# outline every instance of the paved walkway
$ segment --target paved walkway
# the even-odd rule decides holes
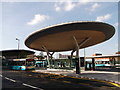
[[[48,69],[44,70],[36,70],[36,72],[48,73],[57,74],[68,76],[77,77],[82,77],[94,79],[103,80],[111,81],[117,83],[119,83],[120,85],[120,72],[114,71],[81,71],[81,74],[76,74],[75,70],[70,70],[56,69]]]

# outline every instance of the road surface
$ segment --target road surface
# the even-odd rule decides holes
[[[60,89],[66,89],[64,88],[71,89],[76,89],[78,88],[82,90],[98,90],[96,89],[101,90],[119,90],[119,88],[113,85],[103,82],[96,81],[92,80],[82,79],[73,78],[59,75],[55,75],[51,74],[40,73],[28,71],[21,71],[7,70],[3,70],[1,74],[0,73],[0,77],[2,80],[2,90],[21,90],[25,89],[34,90],[48,90],[55,89],[53,90]]]

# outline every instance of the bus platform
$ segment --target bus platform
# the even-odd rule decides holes
[[[54,74],[68,76],[78,78],[82,78],[91,79],[103,81],[110,82],[113,84],[118,84],[116,86],[120,87],[120,72],[119,71],[120,69],[116,70],[110,70],[106,71],[108,70],[104,71],[105,70],[101,71],[100,70],[98,71],[99,70],[91,71],[84,71],[82,70],[80,74],[76,74],[75,70],[71,70],[59,69],[52,69],[46,68],[48,69],[36,69],[35,72],[45,73]]]

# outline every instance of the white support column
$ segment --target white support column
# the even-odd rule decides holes
[[[91,37],[87,37],[89,38],[85,38],[80,44],[79,42],[79,48],[83,46],[81,45],[83,45],[91,39]],[[85,64],[86,66],[85,60],[85,56],[84,59],[84,70],[85,68]],[[84,49],[84,53],[85,55],[85,51]]]
[[[52,57],[55,52],[51,52],[53,53],[49,53],[51,60],[52,58]]]
[[[80,47],[82,47],[89,39],[90,41],[90,38],[86,38],[80,43],[78,43],[75,37],[76,36],[73,36],[74,42],[75,40],[76,50],[76,59],[78,59],[77,63],[75,64],[77,65],[78,62],[78,66],[76,66],[76,75],[77,74],[81,73],[80,66],[81,68],[81,63],[79,55],[79,51]]]
[[[47,56],[48,66],[50,69],[50,61],[49,52],[45,46],[44,45],[42,46],[43,50],[47,53]]]
[[[53,53],[49,53],[50,57],[50,61],[49,59],[50,62],[50,65],[52,65],[52,57],[55,52],[51,52]]]
[[[81,66],[80,63],[79,50],[79,45],[75,37],[76,36],[73,36],[74,42],[75,40],[76,50],[76,74],[80,74],[81,73],[80,70],[81,72],[80,67]]]
[[[71,67],[73,54],[75,51],[76,50],[72,50],[70,58],[70,69]]]

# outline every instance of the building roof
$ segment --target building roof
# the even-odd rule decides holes
[[[65,51],[69,51],[75,49],[75,43],[73,37],[74,36],[77,40],[78,43],[85,41],[83,40],[90,37],[91,39],[86,43],[79,48],[84,48],[90,46],[95,45],[99,43],[103,42],[109,39],[113,36],[115,32],[115,28],[112,26],[106,23],[100,22],[96,22],[88,21],[84,22],[78,21],[76,22],[63,23],[61,24],[55,25],[44,28],[37,31],[28,36],[26,40],[25,41],[25,45],[30,48],[33,49],[41,51],[43,51],[43,48],[41,47],[45,46],[48,50],[49,51],[54,52]]]
[[[116,54],[120,54],[120,51],[119,51],[117,52],[116,53]]]
[[[114,55],[106,55],[94,56],[90,56],[85,58],[107,58],[116,57],[120,57],[120,55],[116,55],[118,54]]]

